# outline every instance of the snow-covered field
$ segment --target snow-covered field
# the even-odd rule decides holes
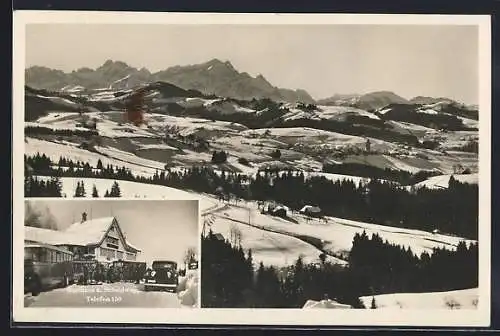
[[[343,106],[327,106],[321,105],[317,106],[318,111],[304,111],[289,104],[285,106],[291,111],[283,116],[284,120],[291,120],[303,118],[319,120],[322,119],[326,119],[339,120],[343,118],[348,115],[352,115],[361,116],[367,117],[371,119],[380,119],[377,115],[358,108]]]
[[[165,186],[140,183],[136,182],[116,180],[120,187],[122,198],[158,199],[191,200],[196,199],[200,200],[200,211],[203,212],[208,210],[217,206],[217,201],[209,196],[177,189]],[[88,178],[77,178],[61,177],[62,187],[62,193],[68,198],[73,198],[77,184],[80,180],[84,182],[86,193],[86,197],[92,197],[92,190],[94,184],[98,191],[100,197],[104,196],[105,192],[110,190],[115,180],[110,179]],[[40,178],[48,179],[51,177],[41,177]]]
[[[148,114],[146,117],[146,123],[153,128],[165,128],[166,126],[178,128],[179,134],[185,136],[202,131],[215,131],[231,133],[237,134],[236,133],[247,129],[245,126],[235,123],[220,121],[213,121],[205,119],[186,117],[178,117],[161,114]]]
[[[289,164],[305,170],[314,171],[321,170],[321,164],[325,159],[330,160],[329,155],[339,150],[354,149],[364,149],[367,138],[305,127],[249,129],[241,124],[236,123],[184,117],[176,117],[163,114],[149,113],[145,115],[146,126],[138,127],[125,123],[123,112],[116,111],[86,113],[84,119],[77,113],[50,113],[27,125],[34,126],[38,125],[52,128],[77,130],[85,120],[96,120],[97,130],[103,138],[116,140],[129,139],[131,143],[137,142],[137,149],[150,151],[146,153],[143,151],[136,154],[152,159],[170,162],[175,165],[188,165],[201,160],[195,156],[204,156],[203,160],[210,160],[210,153],[195,153],[194,157],[190,155],[179,155],[174,147],[161,143],[165,133],[174,133],[180,136],[194,135],[208,140],[213,150],[223,150],[235,158],[244,158],[253,163],[268,165],[273,159],[269,154],[278,147],[282,154],[281,160],[285,166]],[[450,173],[454,164],[462,162],[462,157],[421,149],[414,149],[403,155],[399,154],[400,146],[394,143],[370,138],[372,150],[386,155],[351,155],[348,162],[373,165],[382,168],[400,169],[411,172],[422,170],[438,169],[444,173]],[[426,128],[404,123],[397,123],[399,128],[413,128],[412,132],[419,132],[430,139],[438,137],[443,144],[443,148],[451,148],[467,144],[472,139],[477,139],[477,132],[450,132],[446,133],[432,132]],[[467,165],[473,167],[477,159],[477,155],[466,160]],[[254,173],[255,169],[239,167],[241,171]],[[346,109],[343,107],[327,107],[331,109]],[[160,167],[164,166],[165,162],[161,162]],[[156,163],[148,166],[157,167]]]
[[[77,103],[75,103],[75,102],[65,98],[54,96],[49,96],[39,95],[35,95],[38,96],[40,98],[49,100],[59,104],[65,105],[69,107],[77,107]]]
[[[476,309],[478,302],[478,288],[474,288],[470,289],[458,290],[453,291],[441,292],[415,293],[401,293],[377,295],[374,296],[377,309]],[[371,308],[372,296],[359,297],[366,308]]]
[[[49,113],[48,115],[40,117],[36,122],[32,122],[25,125],[34,126],[38,125],[58,129],[78,129],[78,125],[85,121],[94,119],[96,122],[96,128],[100,135],[112,138],[118,138],[125,137],[129,138],[138,137],[157,137],[157,135],[153,133],[148,129],[144,127],[139,127],[129,124],[121,124],[126,122],[125,115],[120,111],[109,111],[105,112],[98,112],[86,113],[84,117],[80,117],[79,113]]]
[[[99,152],[104,154],[108,156],[119,160],[122,162],[129,162],[136,165],[140,166],[144,166],[148,167],[152,169],[160,169],[160,170],[164,169],[164,163],[159,162],[142,158],[135,155],[131,153],[114,148],[110,147],[105,147],[95,146],[95,149]]]
[[[340,133],[304,127],[293,127],[289,128],[270,128],[252,129],[241,133],[245,136],[247,135],[252,136],[256,135],[261,136],[267,135],[268,137],[285,138],[300,138],[304,142],[306,141],[301,138],[307,139],[308,138],[327,138],[329,142],[338,143],[348,143],[350,144],[365,143],[366,139],[362,137],[347,135]]]
[[[396,244],[411,248],[414,253],[419,254],[425,251],[431,253],[434,247],[442,247],[453,249],[463,238],[415,230],[392,227],[337,218],[327,217],[327,221],[319,219],[309,219],[302,215],[298,214],[289,214],[291,221],[268,215],[262,214],[256,209],[256,205],[252,203],[251,208],[250,220],[253,225],[283,233],[289,233],[297,235],[303,235],[316,238],[323,241],[323,245],[326,250],[338,254],[342,254],[348,252],[352,246],[352,241],[356,233],[362,233],[364,229],[369,236],[374,233],[378,233],[383,239]],[[228,209],[218,210],[218,215],[228,220],[232,219],[241,222],[248,223],[249,217],[249,209],[238,206],[230,206]]]
[[[426,180],[416,184],[414,187],[418,188],[425,187],[429,189],[447,189],[448,187],[449,181],[452,175],[437,175],[439,176],[434,176]],[[478,185],[478,173],[474,174],[459,174],[453,175],[454,179],[462,183],[474,184]]]
[[[227,218],[221,216],[216,216],[214,222],[211,226],[213,232],[222,234],[226,239],[231,240],[231,231],[238,230],[241,234],[241,245],[246,250],[251,249],[254,262],[256,266],[261,262],[267,266],[271,266],[282,267],[292,265],[301,254],[305,263],[319,262],[319,256],[322,252],[313,246],[300,240],[300,239],[283,234],[266,231],[243,223],[233,221]],[[327,258],[327,260],[334,263],[346,264],[343,261],[332,257]]]
[[[96,167],[99,158],[105,167],[108,164],[120,167],[124,166],[128,169],[130,169],[133,174],[150,176],[154,174],[157,169],[153,167],[146,167],[136,164],[119,160],[120,159],[111,158],[92,152],[78,148],[75,144],[71,144],[67,142],[55,142],[47,141],[31,138],[26,138],[25,147],[25,155],[36,155],[37,153],[44,154],[57,163],[61,156],[76,161],[88,162],[91,166]]]

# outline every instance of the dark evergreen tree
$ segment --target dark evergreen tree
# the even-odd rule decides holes
[[[95,185],[94,183],[92,193],[92,197],[97,198],[99,197],[97,189]]]
[[[77,181],[77,185],[75,189],[74,196],[75,197],[82,197],[82,194],[81,185],[80,181]]]
[[[112,186],[109,195],[111,197],[121,197],[121,192],[119,184],[115,181]]]

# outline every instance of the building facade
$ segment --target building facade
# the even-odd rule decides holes
[[[109,262],[121,260],[126,261],[136,261],[140,250],[129,242],[121,228],[116,217],[107,217],[88,220],[86,213],[83,213],[81,221],[73,224],[64,230],[54,230],[32,227],[25,227],[25,243],[41,243],[56,246],[72,252],[75,259],[93,259],[103,262]]]

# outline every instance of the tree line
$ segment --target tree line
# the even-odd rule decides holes
[[[355,235],[348,267],[332,264],[321,258],[321,264],[306,264],[300,256],[292,266],[280,269],[274,266],[266,266],[261,263],[255,267],[251,250],[245,252],[241,246],[233,244],[210,230],[207,235],[202,236],[202,275],[201,280],[202,308],[300,308],[309,300],[320,300],[327,297],[341,303],[350,305],[354,308],[365,308],[358,297],[388,293],[443,291],[471,288],[478,285],[478,244],[460,243],[455,251],[435,248],[431,254],[425,252],[419,258],[410,249],[388,243],[375,234],[370,239],[365,232]],[[376,303],[373,299],[371,308],[376,308]]]
[[[36,177],[30,176],[25,175],[24,182],[24,191],[25,197],[62,197],[62,185],[58,177],[52,177],[48,180],[40,179]]]
[[[52,177],[47,180],[33,176],[25,176],[24,189],[25,197],[66,197],[66,195],[62,193],[62,184],[59,177]],[[103,197],[121,197],[121,190],[117,181],[115,180],[110,189],[105,191]],[[77,182],[73,195],[73,197],[87,197],[87,192],[85,184],[83,180]],[[91,196],[94,198],[100,198],[99,193],[95,184],[92,187]]]
[[[99,158],[95,167],[92,167],[88,162],[76,161],[61,156],[57,162],[57,163],[44,154],[37,153],[37,154],[30,156],[25,154],[25,169],[29,168],[32,169],[34,175],[40,175],[64,177],[98,178],[113,179],[131,181],[133,181],[137,178],[131,173],[130,169],[109,164],[105,166]],[[25,175],[31,173],[26,171],[25,171]]]
[[[121,197],[121,190],[119,185],[117,181],[114,181],[110,189],[111,190],[106,190],[103,196],[104,197]],[[83,181],[78,181],[75,190],[73,197],[86,197],[87,193],[84,181],[82,180]],[[91,196],[94,198],[98,198],[99,194],[96,185],[94,184],[92,188],[92,191]]]
[[[29,136],[32,135],[45,135],[68,136],[79,136],[88,138],[92,136],[97,136],[99,131],[91,129],[86,130],[80,129],[54,129],[49,127],[37,126],[25,126],[25,134]]]
[[[433,176],[439,175],[441,173],[434,171],[420,171],[413,173],[406,171],[387,168],[384,169],[379,167],[358,163],[349,163],[333,164],[325,163],[322,168],[322,171],[328,173],[341,174],[357,176],[368,178],[380,179],[392,181],[396,182],[402,185],[413,185],[423,181]]]

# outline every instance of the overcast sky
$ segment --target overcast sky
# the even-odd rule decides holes
[[[198,201],[182,200],[166,200],[158,201],[136,200],[121,200],[117,201],[103,200],[84,200],[80,201],[62,200],[37,200],[30,201],[34,208],[43,213],[47,206],[61,229],[62,229],[80,220],[82,212],[87,212],[89,219],[102,217],[115,216],[131,244],[143,251],[137,258],[149,262],[156,259],[167,259],[182,262],[185,251],[190,247],[198,248],[199,235],[198,226]]]
[[[136,68],[145,67],[154,72],[171,66],[201,63],[216,58],[229,61],[241,72],[247,72],[253,76],[261,74],[275,86],[295,89],[304,88],[317,100],[338,93],[363,93],[382,90],[390,90],[408,99],[418,95],[447,97],[471,104],[478,103],[478,30],[477,26],[347,25],[171,25],[103,25],[77,24],[39,24],[26,26],[26,66],[39,65],[69,71],[84,67],[96,68],[108,59],[121,60]]]

